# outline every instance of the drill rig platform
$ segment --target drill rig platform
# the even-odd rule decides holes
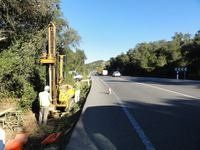
[[[47,83],[50,87],[50,93],[52,97],[52,104],[55,111],[58,107],[64,107],[65,109],[69,109],[70,105],[70,102],[75,93],[74,88],[70,85],[67,84],[63,85],[63,68],[64,56],[66,55],[59,55],[58,51],[57,53],[56,50],[56,27],[54,23],[50,23],[48,27],[48,48],[47,52],[43,52],[41,57],[40,62],[41,64],[46,65],[47,69]]]

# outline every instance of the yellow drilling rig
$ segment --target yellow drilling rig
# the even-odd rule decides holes
[[[48,49],[46,52],[42,52],[42,55],[40,61],[41,64],[46,65],[48,74],[47,80],[50,87],[50,93],[52,97],[52,104],[54,109],[52,110],[56,110],[59,107],[63,107],[69,110],[71,98],[74,96],[74,88],[70,85],[67,84],[63,85],[63,65],[64,59],[63,59],[65,55],[59,55],[58,51],[57,53],[56,50],[56,25],[55,27],[54,23],[50,23],[48,27]]]

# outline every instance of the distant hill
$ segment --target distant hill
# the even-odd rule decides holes
[[[96,71],[103,70],[108,63],[108,61],[99,60],[86,64],[87,69],[91,71]]]

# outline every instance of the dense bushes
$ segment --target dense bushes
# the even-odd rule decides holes
[[[42,47],[37,45],[39,44],[37,43],[42,43],[42,39],[41,41],[39,37],[37,40],[38,33],[36,36],[32,36],[32,39],[26,39],[26,41],[25,42],[22,38],[16,41],[9,47],[5,50],[1,52],[0,61],[0,72],[1,93],[1,97],[6,95],[3,93],[9,93],[11,94],[7,95],[6,96],[12,96],[11,95],[17,98],[21,98],[20,103],[23,107],[28,106],[26,107],[31,106],[31,102],[35,99],[37,92],[34,87],[38,85],[35,84],[41,85],[41,83],[44,83],[44,74],[42,70],[42,66],[39,65],[39,58],[37,55],[37,51]],[[38,77],[37,81],[32,81],[37,77]]]
[[[47,31],[48,25],[51,21],[55,23],[57,28],[57,51],[67,56],[66,60],[75,60],[82,63],[77,64],[73,62],[67,62],[67,66],[65,63],[65,71],[75,69],[82,71],[83,69],[85,57],[84,51],[76,49],[76,46],[80,39],[80,37],[75,30],[70,27],[68,22],[62,17],[59,5],[60,5],[59,0],[27,0],[22,2],[17,0],[0,0],[0,12],[1,16],[0,31],[0,98],[7,97],[12,97],[18,99],[21,107],[25,108],[29,108],[37,96],[38,92],[43,90],[44,84],[46,84],[46,67],[41,65],[39,61],[41,53],[44,50],[48,47],[47,43]],[[72,59],[72,55],[67,55],[68,51],[74,54]],[[71,63],[73,63],[73,67],[69,67]],[[72,49],[77,50],[74,53]]]

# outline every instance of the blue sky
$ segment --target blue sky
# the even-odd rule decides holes
[[[138,42],[148,42],[158,40],[170,40],[175,32],[180,32],[194,34],[200,29],[200,0],[61,0],[61,6],[64,17],[69,21],[71,26],[76,30],[82,38],[80,45],[80,48],[84,50],[87,57],[87,62],[91,62],[97,60],[109,60],[110,57],[115,57],[123,52],[126,53],[130,48],[134,48]]]

